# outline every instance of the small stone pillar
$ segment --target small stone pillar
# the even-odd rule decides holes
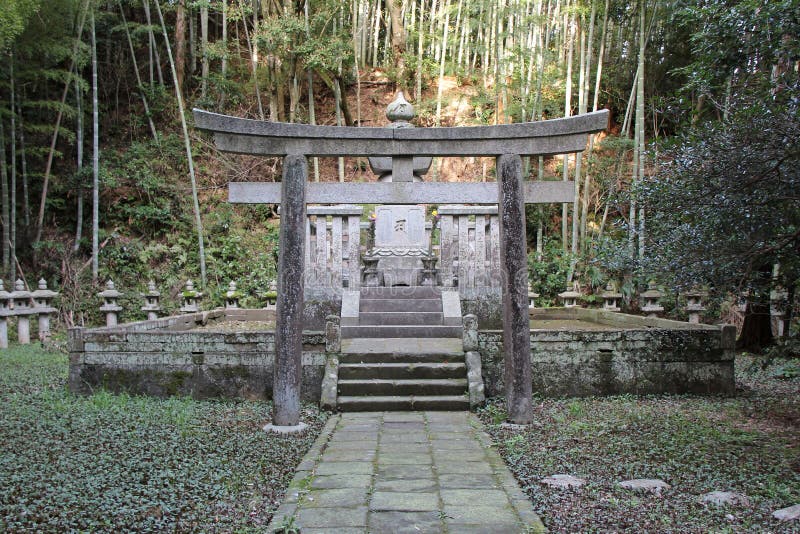
[[[663,297],[663,293],[657,289],[656,282],[651,280],[648,284],[648,288],[641,296],[644,302],[641,311],[647,314],[648,317],[655,318],[665,310],[659,303],[659,300]]]
[[[537,293],[532,291],[532,286],[530,282],[528,284],[528,294],[529,306],[529,310],[535,309],[535,300],[541,296]]]
[[[695,289],[684,294],[687,300],[686,309],[689,315],[689,319],[688,322],[694,324],[700,324],[700,314],[706,310],[703,300],[708,296],[708,292]]]
[[[269,288],[265,296],[267,301],[266,309],[271,310],[276,310],[277,290],[277,280],[271,280],[269,284]]]
[[[581,294],[579,282],[575,280],[572,285],[572,289],[567,286],[566,290],[557,296],[562,300],[563,307],[568,308],[578,307],[579,305],[578,300],[581,298],[582,294]]]
[[[50,338],[50,314],[55,313],[56,309],[50,306],[50,302],[59,294],[48,289],[46,281],[43,278],[38,281],[38,289],[31,294],[34,301],[35,310],[38,314],[38,337],[41,342],[47,342]]]
[[[183,313],[195,313],[200,312],[199,301],[203,294],[195,289],[192,280],[187,280],[184,291],[182,293],[182,304],[179,310]]]
[[[106,327],[115,327],[118,323],[118,314],[123,308],[117,304],[117,299],[121,297],[123,294],[116,290],[114,282],[109,279],[106,285],[106,289],[97,295],[102,298],[104,302],[100,309],[101,312],[105,312],[106,316]]]
[[[225,309],[238,309],[240,306],[241,293],[237,289],[237,285],[234,281],[230,281],[228,290],[224,293],[225,301]]]
[[[25,283],[19,278],[15,283],[15,289],[11,294],[11,303],[13,310],[13,315],[17,316],[18,320],[17,324],[18,336],[18,342],[21,344],[30,344],[30,323],[29,316],[34,313],[31,306],[31,293],[25,289]]]
[[[336,315],[328,315],[326,318],[325,334],[326,338],[326,353],[337,353],[341,352],[341,340],[340,317]]]
[[[619,305],[622,295],[617,289],[616,285],[613,281],[609,281],[604,291],[601,296],[603,300],[603,307],[604,311],[617,312],[621,310]]]
[[[478,326],[477,316],[473,314],[467,314],[462,318],[463,324],[462,334],[463,348],[464,352],[472,351],[476,351],[479,349]]]
[[[142,295],[145,300],[145,305],[141,307],[141,310],[147,312],[147,321],[153,321],[158,319],[158,314],[161,310],[160,303],[160,293],[156,288],[155,281],[151,280],[148,283],[148,292]]]
[[[380,287],[384,285],[383,272],[378,269],[379,258],[365,253],[362,257],[363,266],[361,283],[362,287]]]
[[[2,279],[0,279],[0,349],[8,348],[8,317],[14,314],[13,313],[10,307],[11,299],[11,293],[5,291]]]

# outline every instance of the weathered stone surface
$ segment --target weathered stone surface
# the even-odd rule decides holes
[[[483,379],[482,375],[480,353],[476,351],[469,351],[465,353],[465,359],[467,367],[468,387],[470,403],[471,408],[477,407],[485,401],[485,395]]]
[[[529,325],[527,291],[527,264],[525,214],[522,192],[522,164],[520,156],[507,154],[497,158],[497,178],[499,206],[502,284],[504,312],[504,329],[503,333],[507,411],[511,421],[522,424],[529,423],[532,419],[531,392],[532,394],[529,336]]]
[[[299,424],[300,406],[301,366],[304,293],[304,261],[305,239],[303,233],[297,230],[304,228],[306,216],[305,186],[308,174],[306,157],[301,155],[287,155],[283,162],[281,220],[279,235],[278,295],[277,299],[276,350],[273,390],[273,422],[277,425],[293,426]]]
[[[219,150],[256,155],[284,156],[288,154],[305,154],[309,156],[420,156],[495,155],[505,153],[528,155],[548,155],[582,151],[586,146],[587,134],[605,129],[609,118],[607,110],[566,118],[535,122],[492,126],[439,128],[355,128],[293,124],[252,120],[217,114],[195,109],[194,114],[197,127],[215,133],[215,144]]]
[[[800,520],[800,503],[792,506],[781,509],[776,511],[772,514],[774,518],[783,521],[795,521]]]
[[[550,487],[563,489],[578,488],[586,484],[586,480],[575,476],[564,474],[556,474],[540,480],[541,483]]]
[[[641,491],[657,493],[661,493],[662,490],[670,489],[670,485],[663,481],[658,479],[632,479],[619,482],[619,486],[625,489],[636,491]]]
[[[307,203],[338,203],[345,202],[413,205],[420,204],[434,204],[446,202],[458,202],[466,204],[496,204],[498,199],[497,189],[493,183],[397,182],[357,183],[311,183],[306,184]],[[268,182],[230,182],[228,202],[250,204],[273,204],[282,202],[280,184]],[[574,182],[526,182],[523,186],[523,194],[526,203],[554,203],[571,200],[574,195]]]
[[[399,248],[420,247],[427,247],[425,232],[425,220],[423,207],[418,206],[386,205],[376,208],[375,243],[377,247]]]
[[[718,506],[728,505],[731,506],[750,506],[750,499],[745,495],[736,492],[718,491],[713,491],[700,496],[698,500],[702,503],[712,504]]]
[[[530,330],[530,352],[533,391],[546,396],[578,396],[629,393],[642,394],[665,393],[730,394],[734,393],[733,351],[727,347],[727,328],[708,325],[695,325],[662,319],[652,319],[596,310],[582,309],[538,309],[531,317],[544,322],[571,321],[569,330]],[[479,343],[485,387],[489,395],[501,394],[503,390],[503,343],[501,331],[480,330]],[[593,321],[583,328],[579,325],[586,321]]]

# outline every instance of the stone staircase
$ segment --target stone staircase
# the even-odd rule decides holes
[[[456,303],[458,296],[453,292],[449,295],[431,287],[396,287],[392,288],[363,288],[359,294],[357,324],[342,325],[342,351],[338,365],[337,404],[340,411],[429,410],[469,410],[467,371],[460,324],[454,324],[455,311],[446,312],[447,300],[454,295]],[[460,308],[457,312],[460,321]]]

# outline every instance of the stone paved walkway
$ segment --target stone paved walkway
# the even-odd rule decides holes
[[[465,412],[368,412],[340,414],[331,418],[315,444],[300,464],[283,503],[273,518],[269,532],[292,523],[304,534],[321,533],[501,533],[544,532],[544,527],[524,494],[496,451],[490,447],[490,440],[476,416]]]

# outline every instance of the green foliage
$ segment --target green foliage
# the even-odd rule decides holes
[[[160,399],[115,395],[103,390],[84,398],[66,392],[67,356],[46,352],[34,346],[14,346],[0,355],[0,487],[0,525],[6,531],[229,531],[263,530],[277,507],[299,461],[312,444],[327,416],[314,407],[304,407],[302,419],[310,424],[310,431],[292,437],[263,433],[262,426],[268,419],[269,403],[237,401],[195,401],[188,398]]]
[[[544,307],[555,305],[557,300],[557,295],[565,290],[567,277],[570,267],[571,255],[564,253],[559,242],[552,240],[546,240],[543,249],[544,253],[541,261],[537,261],[535,253],[529,254],[528,263],[528,269],[532,290],[540,295],[537,302]]]

